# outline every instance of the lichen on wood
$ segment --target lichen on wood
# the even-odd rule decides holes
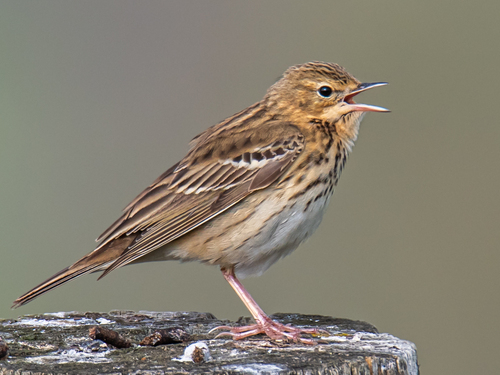
[[[385,333],[378,333],[375,327],[364,322],[315,315],[275,314],[273,318],[283,323],[322,329],[330,332],[330,336],[317,338],[318,344],[313,346],[283,341],[273,341],[262,335],[239,341],[222,338],[214,339],[215,335],[207,332],[220,325],[233,325],[237,323],[217,320],[211,313],[182,312],[113,311],[109,313],[83,313],[73,312],[23,316],[17,319],[0,320],[0,336],[9,349],[8,354],[0,363],[0,375],[21,373],[26,375],[99,373],[120,374],[138,373],[157,374],[193,373],[232,374],[250,373],[285,374],[392,374],[417,375],[418,371],[416,348],[414,344]],[[100,340],[93,340],[89,335],[89,330],[95,326],[111,330],[132,345],[128,348],[119,349]],[[171,340],[171,344],[152,346],[139,345],[174,328],[178,332],[185,332],[180,340]]]

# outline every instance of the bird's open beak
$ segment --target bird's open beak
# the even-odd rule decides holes
[[[354,102],[353,97],[360,93],[372,88],[387,85],[387,82],[378,82],[374,83],[362,83],[354,90],[348,94],[344,97],[344,101],[349,105],[350,112],[354,111],[369,112],[391,112],[387,109],[382,107],[372,105],[356,103]]]

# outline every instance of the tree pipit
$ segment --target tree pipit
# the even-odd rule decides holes
[[[220,334],[240,339],[262,333],[273,339],[289,339],[311,345],[313,341],[302,334],[321,334],[319,330],[298,328],[281,324],[270,319],[251,297],[235,276],[260,275],[279,259],[291,253],[318,227],[358,133],[361,120],[365,112],[388,112],[386,108],[353,102],[358,93],[387,83],[361,83],[339,65],[319,61],[290,67],[276,83],[270,87],[262,100],[209,128],[192,140],[187,155],[158,178],[126,207],[122,216],[97,239],[100,243],[95,250],[53,276],[14,301],[14,308],[25,304],[42,294],[77,277],[96,271],[104,271],[99,278],[120,267],[131,263],[166,260],[198,261],[219,266],[224,276],[254,317],[256,324],[244,327],[221,327],[229,330]]]

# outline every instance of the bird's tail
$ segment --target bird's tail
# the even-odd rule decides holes
[[[124,253],[135,238],[135,235],[125,236],[116,239],[87,255],[69,267],[62,270],[24,294],[14,301],[12,308],[16,308],[28,303],[39,296],[63,284],[83,275],[94,272],[103,270],[112,263],[116,259]]]

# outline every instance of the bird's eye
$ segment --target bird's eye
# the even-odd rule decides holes
[[[319,88],[318,92],[321,96],[326,98],[331,96],[333,92],[332,88],[328,86],[323,86]]]

